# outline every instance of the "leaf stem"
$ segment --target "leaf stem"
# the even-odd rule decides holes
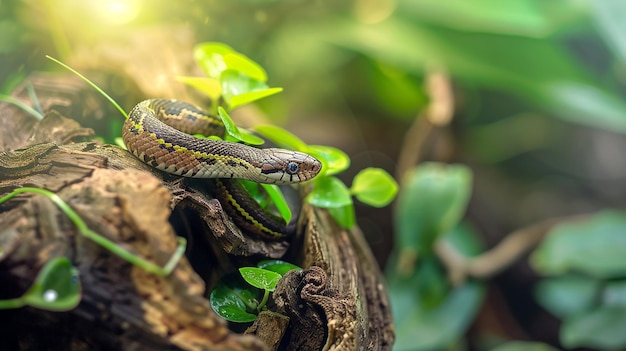
[[[258,310],[260,312],[265,306],[269,298],[269,293],[271,292],[267,289],[264,289],[264,295],[262,299],[257,308],[257,312]]]
[[[56,59],[46,54],[46,58],[47,58],[67,69],[82,79],[95,89],[117,108],[123,116],[127,119],[128,115],[124,109],[112,98],[105,92],[94,83],[77,71],[67,65]]]
[[[24,304],[22,300],[22,296],[17,298],[2,300],[0,300],[0,309],[12,309],[19,308],[24,306]]]
[[[109,239],[91,230],[78,214],[63,200],[56,194],[44,189],[29,187],[23,187],[17,189],[0,199],[0,204],[13,197],[21,193],[25,193],[29,192],[43,195],[47,197],[64,212],[77,228],[81,234],[101,246],[125,260],[149,272],[162,276],[169,275],[176,265],[184,253],[186,246],[186,241],[183,237],[178,237],[178,245],[175,252],[165,265],[161,267],[138,256],[129,251],[124,249]]]
[[[0,100],[3,101],[13,104],[17,106],[36,118],[38,120],[42,120],[43,118],[43,114],[29,106],[23,102],[13,97],[8,95],[0,94]]]

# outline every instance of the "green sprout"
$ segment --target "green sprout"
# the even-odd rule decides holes
[[[177,237],[178,245],[175,252],[166,264],[162,267],[146,260],[124,249],[112,241],[98,233],[89,229],[87,225],[77,213],[62,199],[57,194],[45,189],[29,187],[22,187],[14,190],[0,199],[0,204],[22,193],[33,193],[42,195],[50,199],[74,224],[77,228],[80,234],[125,260],[147,271],[161,276],[165,276],[169,275],[185,252],[186,244],[186,240],[181,237]]]
[[[212,291],[210,297],[210,303],[213,309],[218,315],[227,320],[233,322],[244,323],[251,322],[255,320],[259,312],[267,309],[266,305],[269,298],[270,293],[275,290],[278,282],[288,271],[295,270],[302,270],[301,268],[290,263],[279,260],[265,260],[259,262],[256,267],[243,267],[239,269],[239,274],[233,274],[223,277]]]

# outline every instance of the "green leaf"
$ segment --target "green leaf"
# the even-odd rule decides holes
[[[352,199],[349,190],[342,181],[335,177],[331,176],[329,177],[326,176],[322,177],[317,177],[313,191],[307,195],[306,200],[309,203],[317,207],[326,208],[335,208],[352,205]]]
[[[558,350],[546,344],[537,342],[533,342],[511,341],[513,342],[508,342],[490,350],[493,351],[558,351]]]
[[[394,178],[384,170],[379,168],[367,168],[360,171],[355,177],[350,191],[360,201],[374,207],[383,207],[389,204],[394,198],[398,190],[398,185]]]
[[[546,279],[539,282],[535,288],[535,295],[538,302],[546,309],[556,316],[562,319],[585,311],[592,307],[594,303],[600,287],[600,283],[598,281],[585,277],[570,275]]]
[[[259,291],[255,288],[251,287],[237,275],[232,274],[220,279],[210,295],[210,303],[213,310],[224,319],[234,322],[244,323],[254,321],[257,315],[247,312],[255,310],[258,304],[258,299]]]
[[[234,49],[225,44],[216,42],[205,42],[197,44],[194,48],[194,58],[207,75],[209,78],[219,79],[222,72],[228,68],[224,60],[224,55],[234,52]]]
[[[71,310],[79,304],[81,297],[81,286],[77,269],[72,266],[70,261],[65,257],[58,257],[48,261],[39,273],[34,283],[22,297],[22,301],[26,304],[41,309],[55,311],[64,311]]]
[[[327,210],[333,219],[343,228],[347,229],[351,229],[356,224],[356,220],[354,208],[353,204],[337,207],[331,207],[327,208]]]
[[[256,182],[240,179],[236,180],[241,184],[254,200],[265,210],[272,212],[270,206],[273,205],[286,223],[290,223],[292,216],[292,212],[282,192],[278,186],[274,184],[261,184]]]
[[[227,68],[227,69],[236,71],[253,79],[263,82],[267,82],[267,75],[264,69],[257,63],[246,56],[242,54],[234,52],[224,54],[223,60]]]
[[[235,108],[242,105],[248,104],[266,97],[282,92],[284,88],[278,87],[276,88],[270,88],[262,89],[240,94],[227,99],[229,105],[231,109]]]
[[[471,191],[472,175],[470,169],[462,165],[448,165],[436,163],[424,163],[411,171],[407,174],[398,198],[395,219],[399,247],[411,249],[419,254],[431,251],[434,240],[441,235],[445,234],[458,224],[465,212]]]
[[[223,71],[220,77],[220,80],[222,88],[222,96],[231,109],[233,109],[241,105],[246,104],[277,93],[281,92],[283,88],[269,88],[265,82],[252,78],[240,72],[229,69]]]
[[[618,350],[626,347],[626,333],[624,333],[624,326],[626,326],[626,308],[600,307],[590,312],[581,314],[565,320],[561,327],[560,334],[560,340],[566,348],[587,347],[605,350]]]
[[[591,275],[598,278],[607,278],[626,276],[626,237],[623,232],[626,225],[626,214],[621,212],[607,210],[599,213],[584,221],[575,221],[561,224],[552,229],[546,238],[531,256],[531,263],[536,270],[546,275],[577,271]]]
[[[346,153],[339,149],[333,147],[321,145],[311,145],[305,152],[309,153],[322,162],[322,175],[331,176],[340,173],[347,169],[350,165],[350,158]]]
[[[296,136],[288,131],[282,128],[272,125],[261,125],[254,127],[255,131],[279,147],[283,148],[302,152],[306,152],[309,147],[306,143]]]
[[[273,184],[260,184],[268,195],[272,201],[272,202],[282,217],[285,221],[285,223],[289,223],[291,221],[292,215],[291,209],[289,207],[285,198],[277,185]]]
[[[262,145],[264,142],[264,140],[252,134],[244,132],[238,128],[234,122],[225,109],[220,106],[218,109],[218,114],[224,124],[227,135],[232,137],[237,140],[252,145]]]
[[[214,102],[218,101],[219,97],[221,96],[222,90],[220,82],[218,79],[207,77],[177,77],[177,80],[186,84],[204,93]]]
[[[303,269],[298,266],[291,263],[280,260],[264,260],[257,263],[257,267],[263,269],[275,272],[283,276],[289,271],[294,270],[300,271]]]
[[[272,291],[274,290],[278,282],[282,278],[281,274],[268,270],[259,268],[251,267],[244,267],[239,269],[241,275],[247,283],[257,288]]]

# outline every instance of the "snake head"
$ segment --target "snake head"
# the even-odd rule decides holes
[[[261,165],[261,174],[267,178],[269,182],[277,184],[304,182],[313,178],[320,172],[322,165],[320,161],[313,157],[305,153],[294,151],[290,151],[282,149],[263,149],[268,156],[265,161]]]

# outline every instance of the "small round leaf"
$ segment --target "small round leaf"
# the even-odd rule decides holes
[[[22,300],[25,304],[45,310],[58,311],[65,311],[70,310],[77,306],[81,298],[81,286],[77,270],[66,257],[59,257],[51,260],[42,268],[33,284],[26,293],[22,296]]]
[[[312,145],[306,151],[323,163],[322,171],[324,175],[328,176],[340,173],[347,169],[350,165],[350,157],[344,152],[334,147],[319,145]]]
[[[398,185],[394,178],[381,168],[367,168],[360,171],[355,177],[351,189],[351,193],[355,195],[358,200],[371,206],[376,207],[383,207],[389,204],[394,198],[398,190]]]
[[[256,320],[256,315],[249,312],[255,310],[258,305],[258,300],[259,290],[249,285],[242,279],[240,275],[234,274],[226,276],[219,280],[216,286],[210,295],[210,303],[213,310],[224,319],[234,322],[244,323]]]
[[[335,177],[330,176],[330,177],[325,176],[323,177],[318,177],[315,182],[315,186],[313,190],[306,198],[307,202],[315,206],[323,208],[334,208],[352,205],[352,199],[349,190],[342,181]]]

